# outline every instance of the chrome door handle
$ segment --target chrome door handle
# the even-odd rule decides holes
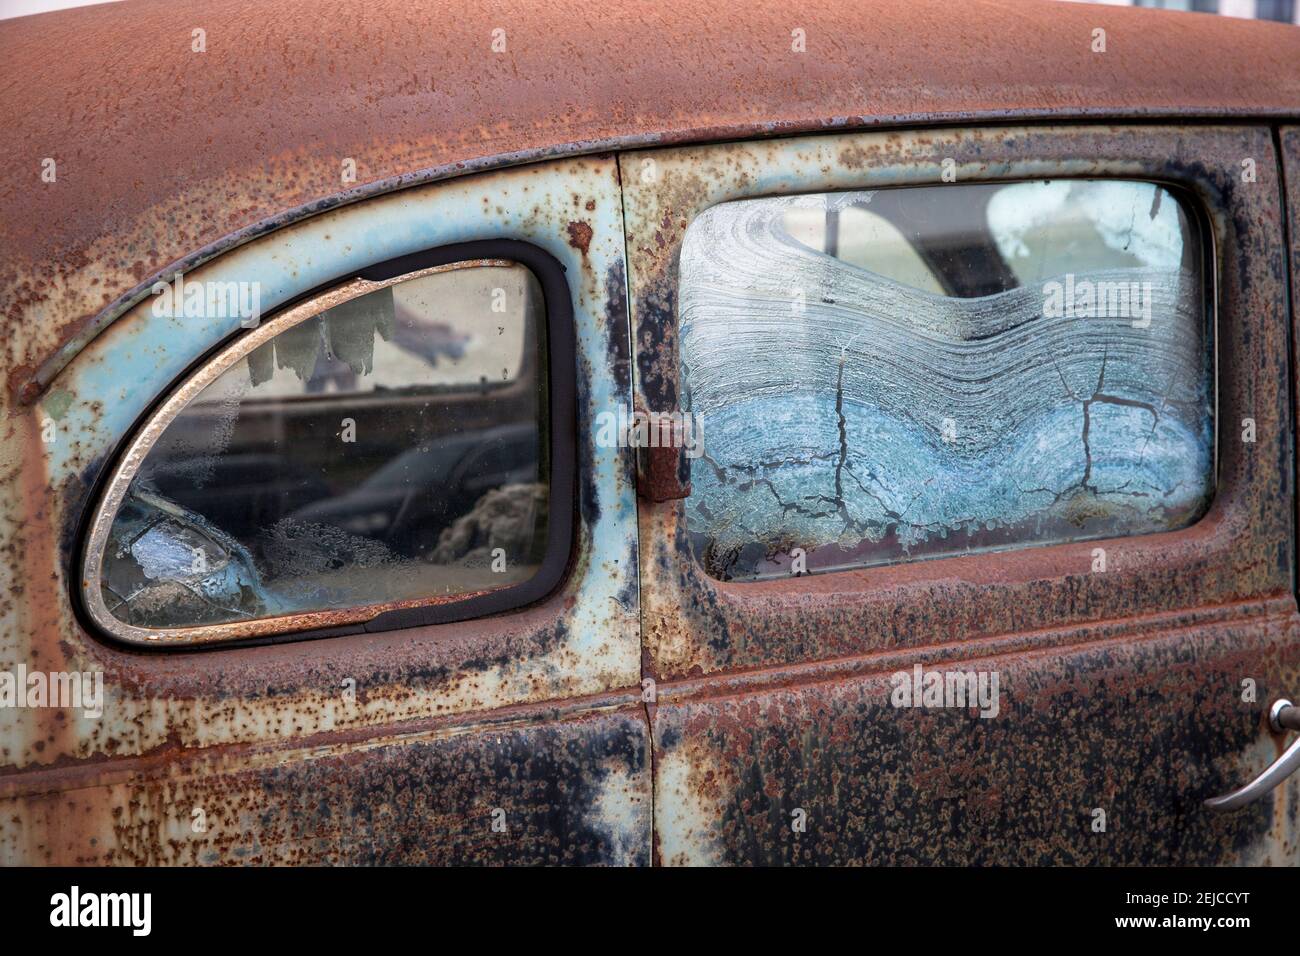
[[[1204,805],[1217,811],[1231,811],[1250,803],[1270,792],[1300,767],[1300,736],[1271,765],[1256,778],[1239,789],[1219,797],[1207,799]],[[1269,710],[1269,722],[1276,733],[1288,730],[1300,730],[1300,709],[1287,699],[1278,699]]]

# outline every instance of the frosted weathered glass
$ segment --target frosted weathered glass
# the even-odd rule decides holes
[[[703,426],[704,456],[693,460],[686,520],[692,548],[708,572],[723,579],[751,579],[1038,544],[1165,531],[1190,524],[1204,512],[1214,491],[1213,352],[1198,224],[1174,194],[1150,182],[1064,181],[952,185],[736,201],[708,209],[689,225],[681,253],[679,299],[683,402]]]

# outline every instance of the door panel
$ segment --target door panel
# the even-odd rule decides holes
[[[1279,129],[1280,159],[1285,187],[1285,203],[1287,224],[1290,292],[1293,369],[1300,358],[1300,300],[1297,296],[1300,289],[1300,126],[1284,126]],[[1292,383],[1296,388],[1295,397],[1297,413],[1300,416],[1300,383]],[[1300,510],[1300,500],[1296,506]]]
[[[264,313],[372,264],[448,244],[500,239],[522,240],[541,248],[564,266],[576,331],[578,488],[570,569],[555,593],[528,608],[463,622],[224,649],[164,653],[123,647],[90,634],[73,607],[82,523],[113,455],[153,403],[214,347],[240,331],[237,315],[177,320],[155,315],[148,297],[92,339],[25,414],[11,416],[1,457],[20,464],[0,477],[5,554],[0,657],[9,670],[103,674],[103,716],[51,708],[0,708],[0,862],[67,863],[96,860],[238,862],[260,855],[303,862],[345,859],[530,860],[644,861],[650,844],[648,734],[639,704],[640,654],[634,489],[630,455],[592,440],[591,415],[630,399],[623,233],[617,163],[607,156],[512,169],[402,191],[298,221],[192,270],[186,282],[257,281]],[[216,826],[200,834],[189,823],[196,808]],[[492,830],[494,808],[504,809],[504,829]],[[351,831],[361,819],[372,830],[365,840]]]
[[[727,683],[680,694],[662,686],[655,723],[657,843],[661,861],[667,865],[729,863],[902,865],[1291,864],[1297,831],[1295,784],[1232,814],[1213,813],[1201,801],[1247,782],[1279,756],[1283,747],[1261,728],[1259,708],[1240,701],[1240,675],[1251,674],[1263,694],[1286,692],[1300,677],[1300,645],[1289,601],[1264,602],[1250,619],[1191,625],[1153,619],[1082,645],[1060,635],[1039,633],[1033,650],[965,649],[925,656],[926,669],[998,671],[1002,690],[999,715],[987,721],[960,711],[899,710],[891,705],[892,671],[911,671],[916,658],[846,663],[810,675],[781,673],[738,691]],[[805,832],[793,832],[796,810],[805,811]],[[1093,831],[1097,808],[1105,811],[1105,832]]]
[[[648,865],[650,822],[648,750],[643,709],[635,705],[608,712],[567,706],[562,712],[532,710],[503,719],[402,728],[401,735],[361,738],[354,734],[320,734],[288,747],[215,747],[188,754],[130,758],[74,772],[35,772],[4,805],[20,823],[10,823],[3,848],[6,860],[69,865],[483,865]]]
[[[1288,781],[1271,804],[1229,815],[1203,810],[1199,801],[1237,787],[1271,762],[1281,738],[1270,733],[1263,713],[1276,696],[1293,692],[1300,630],[1292,594],[1292,454],[1286,297],[1280,247],[1282,217],[1271,132],[1265,127],[1171,129],[1085,127],[827,136],[629,154],[622,157],[639,401],[652,412],[679,409],[678,283],[682,238],[699,213],[721,202],[762,196],[945,183],[1033,179],[1141,179],[1180,186],[1203,211],[1216,271],[1217,493],[1205,517],[1183,530],[751,582],[725,582],[709,576],[692,556],[680,501],[641,503],[642,604],[649,675],[655,679],[656,827],[662,861],[1291,862],[1297,784]],[[925,670],[996,673],[1002,708],[987,720],[967,710],[896,709],[891,693],[918,665]],[[795,809],[806,811],[804,830],[792,829]]]

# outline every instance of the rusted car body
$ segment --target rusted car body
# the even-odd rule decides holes
[[[794,13],[782,4],[679,5],[671,17],[630,9],[514,3],[492,10],[349,0],[324,18],[312,2],[128,3],[0,22],[3,187],[1,191],[0,670],[103,673],[102,716],[51,708],[0,708],[0,861],[7,864],[242,863],[1296,863],[1300,790],[1294,780],[1236,814],[1212,813],[1202,802],[1257,775],[1285,745],[1266,720],[1270,701],[1300,691],[1300,620],[1295,593],[1295,287],[1300,275],[1300,30],[1252,22],[1050,2],[841,4]],[[680,456],[603,447],[591,438],[594,417],[619,403],[663,411],[679,407],[678,264],[685,229],[703,209],[743,197],[939,183],[946,158],[960,181],[1127,177],[1177,185],[1201,206],[1213,238],[1219,436],[1217,493],[1206,516],[1185,529],[1109,542],[1111,568],[1095,575],[1087,542],[742,584],[709,578],[687,550]],[[448,244],[505,238],[534,243],[565,267],[576,335],[577,472],[573,553],[561,585],[528,608],[457,622],[377,630],[340,607],[331,632],[251,646],[139,649],[94,634],[75,602],[86,521],[120,449],[160,397],[240,328],[233,317],[180,326],[148,308],[155,281],[258,277],[268,312],[365,264]],[[1000,721],[889,707],[889,674],[939,664],[998,668],[1005,688]],[[1234,440],[1244,418],[1256,424],[1253,443]]]

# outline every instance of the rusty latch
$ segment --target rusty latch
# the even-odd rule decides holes
[[[656,446],[637,448],[638,494],[649,501],[658,502],[687,498],[691,495],[690,472],[690,463],[684,448],[678,447]]]
[[[647,501],[660,502],[687,498],[691,494],[690,471],[687,436],[682,432],[680,423],[666,427],[656,426],[649,431],[650,441],[638,444],[636,449],[638,494]],[[643,420],[650,418],[639,405],[636,414]],[[669,416],[652,416],[657,420],[667,420]]]

